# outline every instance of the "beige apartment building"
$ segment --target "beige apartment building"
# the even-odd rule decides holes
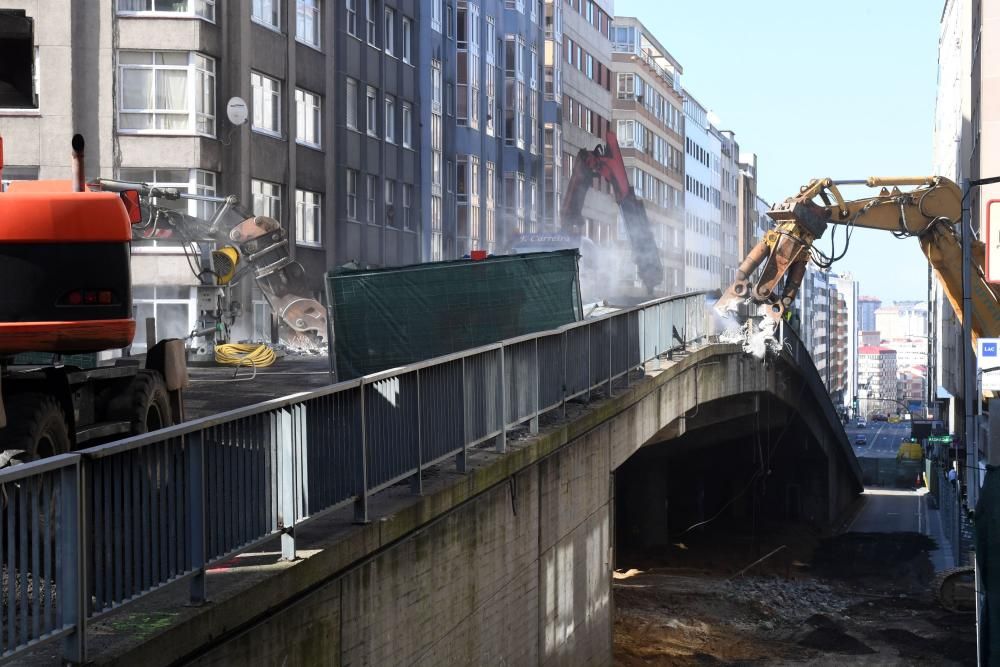
[[[685,131],[681,66],[639,20],[633,17],[615,17],[612,43],[614,68],[616,76],[613,110],[614,124],[629,177],[637,196],[642,199],[660,251],[665,277],[660,291],[669,294],[682,292],[685,286],[684,265],[684,143]]]

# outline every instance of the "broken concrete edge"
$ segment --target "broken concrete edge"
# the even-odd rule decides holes
[[[573,421],[555,426],[517,445],[484,466],[471,468],[464,479],[423,496],[415,496],[409,505],[387,516],[377,518],[369,523],[352,526],[344,536],[309,556],[290,563],[225,599],[216,599],[200,607],[185,607],[170,626],[115,655],[92,656],[93,664],[121,666],[182,664],[199,656],[220,640],[238,635],[262,620],[350,571],[479,495],[503,483],[624,411],[704,359],[722,353],[742,353],[736,345],[713,344],[696,349],[665,367],[651,372],[611,397],[589,404],[586,411]],[[94,625],[108,618],[100,617]]]

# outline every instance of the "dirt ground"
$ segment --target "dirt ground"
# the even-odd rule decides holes
[[[825,540],[806,528],[786,527],[751,542],[721,530],[639,555],[620,555],[614,583],[615,625],[615,664],[624,667],[660,665],[976,665],[974,616],[952,613],[940,606],[928,590],[934,574],[927,554],[934,543],[916,533],[852,533]],[[776,548],[777,552],[740,575],[741,570]]]

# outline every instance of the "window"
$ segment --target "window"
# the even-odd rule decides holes
[[[384,194],[385,216],[387,224],[395,226],[394,215],[394,207],[395,181],[390,179],[384,179]]]
[[[301,42],[320,49],[320,32],[321,20],[319,0],[296,0],[296,39]]]
[[[270,217],[281,220],[281,186],[278,184],[256,179],[251,179],[252,211],[254,215],[262,215]]]
[[[357,0],[345,0],[346,14],[346,20],[347,32],[353,36],[358,37],[357,20],[357,10],[356,6]]]
[[[215,18],[215,0],[117,0],[117,11],[119,15],[127,15],[145,13],[169,13],[173,15],[191,16],[205,19],[214,22]]]
[[[0,108],[19,109],[38,109],[38,74],[37,53],[33,34],[34,20],[26,16],[25,10],[5,10],[0,16],[0,64]]]
[[[403,184],[402,189],[402,225],[404,229],[409,230],[413,228],[412,214],[413,194],[413,185],[409,184]]]
[[[391,96],[385,96],[385,140],[391,143],[396,143],[395,122],[395,98]]]
[[[296,240],[298,244],[303,245],[319,246],[322,242],[321,211],[321,197],[319,193],[296,189]]]
[[[280,0],[252,0],[252,6],[251,17],[253,21],[274,29],[280,29]]]
[[[281,119],[280,115],[281,103],[280,81],[256,72],[251,72],[252,104],[252,128],[259,131],[275,135],[280,135],[281,129]]]
[[[377,7],[377,0],[366,0],[366,28],[367,40],[370,45],[376,46],[376,22],[375,15]]]
[[[196,312],[191,295],[192,287],[184,285],[134,285],[132,294],[137,323],[149,318],[155,318],[157,323],[157,334],[164,338],[186,338],[196,324]],[[144,351],[148,348],[144,326],[137,326],[131,347],[133,352]]]
[[[408,103],[403,103],[402,108],[402,143],[405,148],[413,148],[412,135],[412,106]]]
[[[321,146],[321,103],[318,95],[300,89],[296,89],[295,97],[296,101],[296,142],[317,148]]]
[[[366,193],[367,199],[366,218],[368,222],[373,224],[375,223],[376,205],[377,177],[371,173],[366,176]]]
[[[346,93],[345,97],[346,101],[346,124],[348,128],[358,130],[357,114],[358,106],[357,92],[358,90],[358,82],[349,77],[346,80]]]
[[[146,183],[165,188],[175,188],[183,193],[214,196],[216,192],[216,174],[209,171],[194,169],[131,168],[118,168],[116,177],[125,181]],[[217,205],[211,202],[183,199],[166,199],[158,198],[153,201],[159,207],[174,210],[207,219],[214,215]],[[163,247],[166,241],[150,241],[141,243],[139,247],[148,247],[152,245]],[[11,167],[5,167],[3,174],[5,179],[9,177],[17,178],[16,173],[11,173]],[[182,252],[182,246],[175,241],[170,243],[177,252]]]
[[[367,133],[371,136],[378,136],[377,131],[377,92],[375,88],[367,86]]]
[[[412,64],[412,23],[411,19],[404,17],[402,20],[402,61],[408,64]]]
[[[433,30],[440,33],[442,29],[442,0],[430,0],[432,12],[431,21],[431,26]]]
[[[385,11],[383,40],[386,54],[391,55],[396,55],[395,42],[395,33],[394,29],[395,21],[395,10],[386,6]]]
[[[346,204],[346,214],[349,219],[357,220],[357,190],[358,174],[357,170],[346,168],[345,198]]]
[[[163,133],[215,135],[215,60],[197,53],[141,51],[121,51],[119,55],[119,84],[122,92],[119,97],[119,129],[123,131],[145,131]]]

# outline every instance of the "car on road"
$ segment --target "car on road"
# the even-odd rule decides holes
[[[893,415],[888,418],[888,423],[895,424],[897,424],[901,422],[901,418],[897,415]]]
[[[864,419],[859,419],[857,422],[857,428],[864,429],[867,427],[866,423]]]
[[[867,446],[867,438],[865,434],[856,434],[854,444],[856,446]]]

